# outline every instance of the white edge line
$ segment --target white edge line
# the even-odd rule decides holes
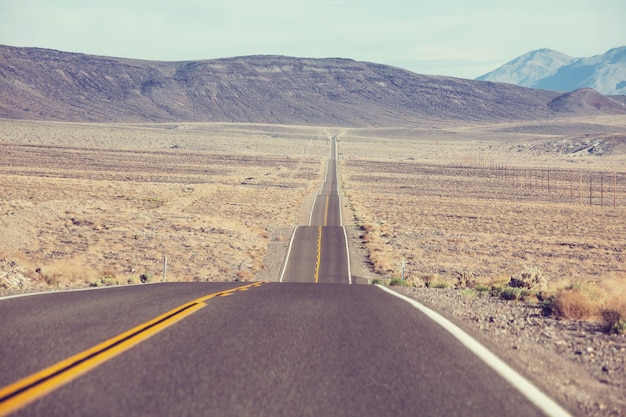
[[[349,247],[347,233],[346,229],[343,225],[342,207],[340,195],[338,191],[339,201],[339,205],[340,225],[343,230],[345,240],[348,271],[349,284],[352,284],[352,280],[350,258]],[[338,156],[337,147],[337,140],[336,135],[334,140],[335,150],[335,162],[336,166],[335,173],[335,180],[338,185],[339,183],[338,177],[337,160],[337,154]]]
[[[337,157],[338,153],[337,148],[337,141],[336,134],[335,139],[335,181],[337,185],[337,193],[339,201],[340,226],[343,227],[342,205],[341,196],[339,192],[339,186],[338,169],[337,164],[338,166],[338,161]],[[345,234],[345,229],[344,232]]]
[[[342,205],[342,202],[341,197],[338,192],[338,197],[339,213],[340,227],[344,227],[343,222]]]
[[[312,222],[312,221],[314,210],[316,206],[317,200],[318,198],[321,194],[318,193],[316,196],[311,209],[310,214],[308,226],[311,226]],[[321,193],[321,190],[320,191]]]
[[[25,293],[8,295],[0,297],[0,301],[17,298],[51,294],[56,294],[76,292],[86,291],[101,290],[117,288],[123,288],[137,286],[141,286],[159,284],[164,283],[160,281],[155,281],[147,283],[127,284],[122,284],[106,286],[98,287],[92,287],[72,288],[60,290],[47,290],[36,292]]]
[[[377,287],[407,302],[441,326],[490,367],[507,381],[531,402],[548,416],[553,417],[572,417],[572,415],[521,375],[476,340],[441,315],[412,299],[380,285],[376,284]]]
[[[291,237],[288,249],[283,267],[279,280],[279,282],[283,282],[284,275],[286,270],[289,259],[292,246],[294,240],[295,234],[297,230],[300,226],[297,226],[294,230]]]
[[[345,227],[342,227],[344,234],[345,241],[346,247],[347,264],[348,268],[348,274],[349,284],[352,284],[351,267],[350,262],[350,258],[348,242],[347,234],[346,229]]]

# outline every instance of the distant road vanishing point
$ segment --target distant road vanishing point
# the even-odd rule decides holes
[[[337,136],[333,136],[331,142],[331,155],[328,161],[326,176],[311,210],[309,225],[296,227],[290,243],[286,261],[283,267],[280,278],[280,282],[306,282],[352,284],[347,235],[342,223],[341,206],[340,198],[337,187]]]

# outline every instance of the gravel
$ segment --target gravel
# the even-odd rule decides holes
[[[535,304],[505,301],[490,297],[480,297],[451,289],[440,289],[392,287],[397,291],[418,301],[444,315],[479,341],[575,415],[584,416],[626,416],[626,335],[607,335],[598,324],[568,321],[542,316],[540,307]]]

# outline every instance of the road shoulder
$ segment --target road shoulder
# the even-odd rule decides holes
[[[585,416],[622,416],[626,409],[626,394],[624,387],[626,370],[619,367],[619,357],[623,361],[626,354],[626,338],[619,336],[610,336],[599,333],[589,333],[589,329],[574,330],[564,322],[539,316],[537,309],[529,305],[498,301],[460,295],[456,290],[394,287],[396,291],[418,301],[440,313],[484,345],[512,367],[565,407]],[[595,368],[599,369],[600,377],[593,374]],[[610,361],[608,356],[613,354],[616,360]],[[605,366],[608,372],[602,371]]]

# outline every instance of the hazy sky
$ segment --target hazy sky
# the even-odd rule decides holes
[[[194,60],[260,54],[285,55],[303,57],[342,57],[397,66],[419,73],[475,78],[529,51],[546,47],[578,58],[601,54],[614,47],[626,45],[626,1],[622,0],[361,0],[29,0],[0,0],[0,43],[15,46],[32,46],[101,55],[159,60]]]

